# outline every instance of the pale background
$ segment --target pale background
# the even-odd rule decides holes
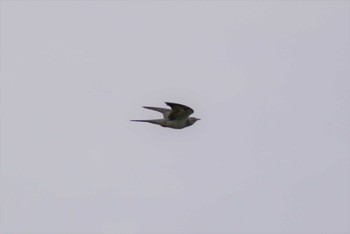
[[[344,1],[127,1],[1,1],[1,220],[0,233],[5,234],[41,234],[160,233],[307,234],[350,234],[350,65],[350,1]],[[194,115],[202,120],[183,130],[166,129],[155,125],[129,122],[130,119],[160,118],[159,113],[144,109],[142,105],[165,106],[164,101],[179,102],[194,108]]]

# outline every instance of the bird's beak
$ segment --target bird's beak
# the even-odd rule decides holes
[[[202,120],[198,118],[197,118],[197,120]]]

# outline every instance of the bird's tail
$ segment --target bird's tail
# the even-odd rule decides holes
[[[131,120],[129,121],[138,122],[146,122],[154,124],[163,125],[161,124],[165,121],[162,119],[156,119],[152,120]]]

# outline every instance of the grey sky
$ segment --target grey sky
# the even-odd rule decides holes
[[[286,234],[350,233],[350,143],[350,3],[346,1],[179,1],[129,1],[1,1],[1,207],[0,234],[107,233],[183,233]],[[151,124],[133,123],[128,120],[160,117],[159,113],[143,109],[142,105],[165,106],[164,101],[183,103],[195,109],[194,115],[202,120],[183,130],[166,129]]]

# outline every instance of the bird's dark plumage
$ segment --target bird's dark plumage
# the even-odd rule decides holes
[[[180,129],[193,125],[198,119],[194,117],[188,117],[195,111],[189,107],[181,104],[169,102],[166,102],[167,105],[171,107],[171,109],[162,108],[158,107],[143,106],[144,108],[152,110],[157,111],[163,114],[164,119],[144,120],[133,120],[131,121],[142,122],[146,122],[160,125],[160,126],[172,128],[176,129]]]

